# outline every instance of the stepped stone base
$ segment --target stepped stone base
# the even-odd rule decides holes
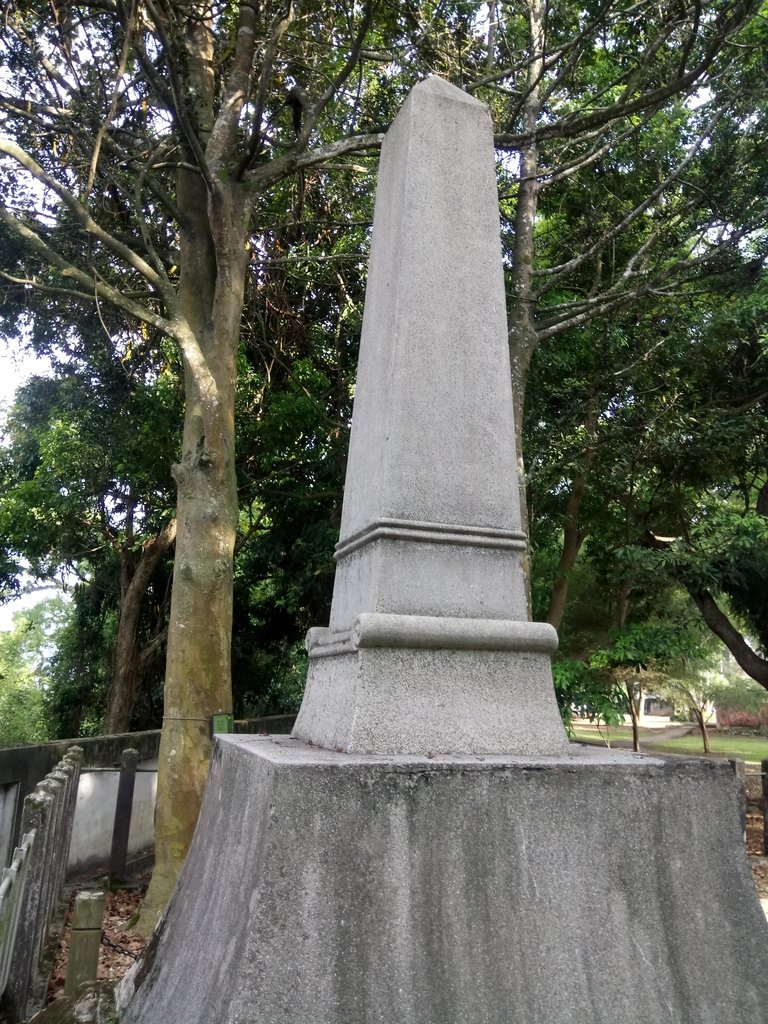
[[[671,760],[574,746],[561,756],[528,758],[494,756],[428,757],[334,754],[285,737],[218,736],[212,772],[193,846],[166,917],[121,993],[121,1024],[614,1024],[761,1024],[768,1020],[768,933],[744,855],[735,781],[728,764],[698,760]]]
[[[293,737],[333,751],[393,754],[405,750],[428,754],[498,754],[512,749],[525,756],[563,753],[568,745],[557,705],[552,680],[550,656],[557,646],[557,634],[549,624],[523,621],[366,613],[357,616],[349,633],[339,634],[321,628],[310,629],[307,640],[310,664],[304,697],[293,732]]]

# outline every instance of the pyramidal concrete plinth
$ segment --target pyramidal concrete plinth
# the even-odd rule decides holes
[[[575,746],[565,756],[535,758],[338,755],[283,738],[219,737],[197,833],[173,901],[145,956],[122,990],[123,1003],[139,985],[119,1024],[764,1024],[768,1017],[768,931],[747,869],[732,770],[726,762],[670,760]]]
[[[552,626],[528,623],[522,563],[526,542],[521,530],[506,311],[491,119],[486,106],[436,76],[415,86],[387,135],[382,150],[337,563],[329,629],[311,629],[307,642],[311,669],[293,736],[333,750],[387,753],[496,753],[549,754],[565,748],[566,740],[554,696],[549,662],[558,640]]]

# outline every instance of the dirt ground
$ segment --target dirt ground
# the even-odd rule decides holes
[[[763,814],[749,812],[747,816],[746,846],[758,895],[761,899],[768,899],[768,858],[763,853]]]

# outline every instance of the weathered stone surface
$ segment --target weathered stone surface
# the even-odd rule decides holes
[[[125,1024],[531,1024],[764,1024],[768,1005],[768,932],[746,864],[732,772],[726,764],[697,760],[672,760],[575,747],[565,756],[548,758],[355,756],[315,750],[290,739],[227,736],[217,740],[215,761],[193,847],[169,910],[139,971],[143,988],[119,1019]]]
[[[96,981],[97,975],[105,902],[104,892],[99,891],[82,891],[75,897],[64,995],[73,996],[84,982]]]
[[[29,1024],[116,1024],[114,983],[106,981],[83,983],[74,996],[58,999],[32,1018]]]
[[[364,531],[382,530],[382,549],[390,544],[385,530],[435,531],[434,545],[449,547],[495,536],[505,565],[516,565],[520,526],[497,191],[490,115],[486,106],[438,77],[431,77],[414,88],[389,131],[381,155],[372,244],[339,549],[355,545],[359,551]],[[427,593],[424,614],[442,614],[443,586]],[[462,614],[478,614],[479,594],[474,593]],[[428,543],[407,557],[416,560],[431,553]],[[332,627],[340,631],[351,625],[332,614]],[[518,570],[516,584],[522,594],[522,578]]]
[[[219,736],[197,833],[171,903],[141,962],[121,987],[122,1024],[762,1024],[768,1019],[768,931],[747,869],[733,773],[727,764],[663,759],[567,746],[556,708],[549,669],[554,630],[524,621],[512,417],[490,127],[486,108],[444,83],[434,79],[415,88],[387,138],[382,164],[331,628],[309,631],[309,684],[294,732],[301,739]]]
[[[343,751],[494,753],[555,753],[567,743],[555,703],[548,660],[557,638],[550,628],[545,651],[536,641],[542,627],[528,625],[521,558],[527,543],[521,529],[505,301],[491,120],[486,106],[437,77],[415,86],[387,135],[382,151],[335,583],[329,630],[310,631],[310,667],[305,698],[294,729],[296,738]],[[374,618],[379,624],[376,642],[363,643]],[[516,656],[502,638],[515,627]],[[450,636],[439,624],[450,619],[456,627]]]
[[[433,617],[435,635],[431,646],[424,616],[408,624],[424,631],[399,646],[390,641],[395,630],[384,630],[390,642],[367,646],[367,636],[362,643],[335,646],[327,657],[322,647],[310,649],[312,698],[303,704],[295,731],[328,748],[362,752],[397,753],[405,750],[417,753],[495,753],[507,751],[535,755],[555,746],[552,737],[562,741],[557,747],[566,747],[557,706],[540,699],[551,687],[550,652],[556,647],[556,632],[543,624],[498,622],[498,626],[511,625],[519,628],[519,648],[490,647],[499,630],[483,630],[486,620],[448,620]],[[439,634],[447,620],[479,626],[476,630],[463,629],[464,649],[455,646],[453,637]],[[532,711],[541,704],[537,720],[532,719]],[[397,616],[376,616],[380,620],[404,618]]]

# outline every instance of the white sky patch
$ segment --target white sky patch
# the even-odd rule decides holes
[[[18,388],[24,384],[33,376],[51,376],[51,367],[47,359],[38,357],[27,348],[20,339],[0,341],[0,406],[4,412],[10,405]]]
[[[47,359],[38,357],[27,348],[20,339],[0,341],[0,422],[1,424],[13,401],[16,391],[33,376],[51,376],[51,366]],[[13,628],[12,618],[15,613],[32,607],[39,602],[60,593],[61,589],[53,584],[50,588],[39,589],[39,585],[35,585],[35,590],[21,594],[18,598],[0,605],[0,631],[7,631]],[[33,584],[28,580],[22,580],[22,586]]]
[[[50,588],[36,589],[32,592],[22,593],[19,597],[0,605],[0,632],[6,632],[13,629],[13,618],[16,613],[30,609],[40,602],[58,595],[66,597],[57,586],[51,584]]]

